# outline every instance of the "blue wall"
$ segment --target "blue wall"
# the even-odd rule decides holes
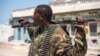
[[[14,28],[14,40],[23,41],[27,40],[25,39],[29,40],[30,40],[30,39],[27,29],[24,27],[17,27],[19,28]],[[18,21],[19,18],[13,18],[14,20],[13,25],[18,25],[19,24]],[[24,18],[31,22],[33,22],[32,17],[26,17],[28,18]]]
[[[22,41],[25,41],[26,39],[30,40],[29,36],[27,31],[27,29],[24,30],[24,28],[23,27],[19,28],[20,29],[20,31],[18,30],[18,28],[14,28],[14,40],[22,40]],[[24,32],[25,31],[25,32]]]

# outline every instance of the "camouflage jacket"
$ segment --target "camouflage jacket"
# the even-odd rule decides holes
[[[75,43],[76,44],[72,45],[71,39],[62,28],[63,27],[57,26],[55,30],[54,29],[52,36],[51,34],[52,39],[51,40],[50,39],[51,43],[49,51],[50,49],[50,55],[48,56],[85,56],[87,49],[87,44],[85,32],[82,28],[77,28],[77,31],[75,39],[74,38]],[[47,33],[47,32],[45,29],[44,32],[40,34],[35,37],[33,37],[32,41],[33,39],[32,44],[30,49],[32,49],[34,50],[29,52],[29,56],[39,56],[39,51],[41,44]]]

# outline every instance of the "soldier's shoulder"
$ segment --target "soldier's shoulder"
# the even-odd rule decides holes
[[[55,28],[54,32],[63,33],[65,32],[59,24],[56,24],[56,30]]]

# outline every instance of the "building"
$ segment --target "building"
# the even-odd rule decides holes
[[[93,51],[94,54],[92,55],[96,55],[99,54],[100,56],[100,45],[99,40],[100,42],[100,36],[99,38],[98,33],[100,33],[100,0],[54,0],[48,5],[50,5],[52,9],[54,14],[52,20],[52,21],[57,22],[66,22],[66,20],[75,20],[76,17],[81,16],[83,16],[81,17],[85,19],[86,20],[93,19],[96,21],[91,21],[86,23],[87,34],[87,38],[89,50],[90,48],[92,52]],[[14,25],[17,25],[18,24],[17,20],[23,17],[23,18],[28,19],[31,23],[32,21],[32,16],[34,12],[34,8],[35,9],[33,6],[32,8],[28,8],[24,9],[14,10],[12,13],[12,17],[14,20]],[[24,28],[22,27],[20,28],[15,28],[14,30],[15,34],[14,35],[15,39],[20,40],[24,40],[29,38],[28,33],[25,33],[28,31]],[[71,37],[75,36],[75,30],[72,26],[72,24],[68,24],[64,23],[68,26],[67,30],[68,28],[70,35],[71,33]],[[95,51],[92,50],[96,49],[95,50]],[[90,52],[88,53],[93,53],[91,52]],[[21,33],[18,33],[19,32]]]
[[[8,25],[0,24],[0,41],[9,42],[11,40],[13,40],[13,30],[10,25]]]

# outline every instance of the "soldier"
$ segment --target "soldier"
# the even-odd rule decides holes
[[[84,26],[83,24],[79,25],[77,25],[79,24],[75,25],[75,27],[77,30],[76,36],[75,39],[75,43],[73,46],[71,40],[68,34],[64,31],[60,25],[56,24],[52,24],[51,22],[52,12],[52,8],[51,10],[50,6],[46,5],[38,5],[35,10],[33,17],[34,23],[38,25],[39,27],[40,28],[36,31],[35,35],[34,33],[32,36],[32,28],[29,27],[28,29],[29,33],[30,36],[32,41],[30,50],[29,55],[30,56],[85,56],[85,55],[87,51],[87,44],[86,37],[84,29],[83,31]],[[37,32],[39,33],[37,34],[36,34]]]

